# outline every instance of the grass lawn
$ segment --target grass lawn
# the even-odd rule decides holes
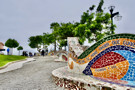
[[[1,67],[5,65],[10,62],[15,61],[22,60],[26,58],[25,56],[21,56],[9,55],[0,55],[0,67]]]

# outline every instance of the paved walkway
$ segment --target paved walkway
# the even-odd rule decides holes
[[[67,64],[63,62],[54,62],[54,59],[51,57],[48,56],[44,57],[38,57],[37,56],[36,61],[29,62],[24,64],[23,67],[16,70],[8,71],[10,72],[1,73],[0,76],[0,90],[64,90],[61,88],[56,86],[53,81],[52,78],[52,72],[53,70],[58,68],[61,67],[66,66]]]

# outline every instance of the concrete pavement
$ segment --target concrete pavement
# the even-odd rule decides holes
[[[38,57],[34,59],[37,61],[35,61],[24,63],[22,67],[18,69],[9,71],[7,72],[2,73],[2,71],[0,71],[1,72],[0,77],[0,90],[64,90],[61,88],[56,86],[54,82],[53,81],[52,76],[52,72],[53,70],[67,65],[67,63],[63,62],[54,62],[54,58],[53,58],[49,56],[44,56],[46,57]],[[12,67],[13,68],[15,67],[9,66],[8,68]],[[20,66],[22,65],[17,64]]]

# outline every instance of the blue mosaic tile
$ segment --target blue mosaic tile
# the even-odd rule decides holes
[[[108,48],[100,53],[93,59],[89,63],[88,66],[86,66],[90,68],[96,62],[97,59],[101,58],[99,56],[101,56],[101,54],[103,55],[103,52],[105,54],[112,51],[111,50],[118,53],[121,53],[122,56],[126,56],[124,58],[128,59],[128,55],[127,55],[129,52],[131,52],[133,53],[131,49],[133,49],[133,48],[126,47],[126,49],[128,49],[131,50],[131,51],[128,52],[128,51],[125,50],[125,46],[117,45],[117,46],[112,46]],[[131,54],[131,55],[135,56],[135,55]],[[130,64],[134,64],[129,62]],[[118,47],[121,47],[121,48],[118,48]],[[90,73],[89,75],[91,75]],[[116,48],[117,48],[117,51]],[[112,48],[110,49],[110,48]],[[123,53],[123,52],[125,52]],[[118,50],[119,49],[119,50]],[[85,68],[86,69],[86,68]],[[91,73],[91,72],[90,72]],[[85,74],[85,73],[84,74]]]
[[[108,81],[111,83],[119,84],[119,85],[135,87],[135,57],[135,43],[129,40],[128,42],[127,39],[131,39],[135,40],[135,35],[131,34],[116,34],[118,35],[113,35],[106,37],[103,39],[99,41],[93,45],[79,56],[78,59],[82,59],[84,58],[92,52],[100,45],[109,40],[111,40],[113,41],[109,42],[109,44],[111,43],[115,46],[111,46],[100,53],[97,54],[93,53],[92,58],[93,58],[88,64],[83,72],[84,74],[88,75],[92,75],[92,72],[93,70],[97,70],[97,73],[96,71],[95,75],[97,75],[99,69],[99,71],[105,70],[99,66],[103,66],[104,67],[109,66],[108,69],[112,68],[112,67],[117,69],[118,73],[118,74],[114,73],[115,72],[109,71],[112,72],[108,75],[111,76],[108,78],[112,78],[117,77],[117,79],[119,74],[120,76],[121,80],[127,80],[128,84],[126,82],[126,84]],[[106,47],[107,43],[105,43],[104,46],[99,47],[99,50],[103,50]],[[125,40],[121,39],[122,40],[112,40],[113,39],[119,39],[121,38],[125,38]],[[118,41],[122,41],[123,45],[118,45],[121,43]],[[105,75],[106,74],[102,73],[101,77]],[[89,61],[89,58],[86,58],[87,61]],[[80,63],[84,63],[82,60]],[[133,47],[134,47],[134,48],[130,48]],[[94,66],[95,63],[95,68]],[[112,58],[113,56],[113,60]],[[109,65],[108,63],[109,61]],[[117,66],[116,64],[117,62]],[[118,69],[119,67],[119,71]],[[92,71],[91,70],[92,69],[93,69]],[[113,54],[114,53],[116,54]],[[105,59],[106,58],[108,59]],[[125,59],[122,59],[123,58]],[[103,61],[105,62],[102,62]],[[100,65],[101,64],[103,65]],[[124,72],[121,72],[122,71]],[[100,75],[99,76],[100,78]],[[129,81],[131,82],[128,82]]]

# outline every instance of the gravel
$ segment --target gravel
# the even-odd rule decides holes
[[[60,67],[62,67],[68,65],[64,62],[54,62],[54,59],[53,58],[49,56],[44,56],[46,57],[38,57],[37,56],[36,61],[29,62],[24,64],[24,66],[22,68],[15,70],[0,74],[0,90],[63,90],[63,88],[61,88],[55,85],[55,83],[53,81],[52,75],[52,71]]]

